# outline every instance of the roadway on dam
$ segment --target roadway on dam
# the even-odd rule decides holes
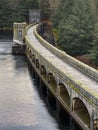
[[[49,63],[50,61],[50,64],[53,64],[56,68],[69,77],[71,77],[71,79],[77,83],[85,90],[90,93],[95,97],[98,98],[97,95],[98,97],[98,82],[92,78],[76,69],[76,68],[64,61],[63,61],[58,57],[52,53],[46,48],[41,44],[39,42],[36,38],[33,31],[34,30],[36,26],[33,26],[29,28],[27,32],[27,36],[29,40],[29,41],[35,50],[37,50],[41,56],[42,55]]]

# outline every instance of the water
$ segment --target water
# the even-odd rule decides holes
[[[12,41],[9,39],[5,40],[0,40],[0,130],[61,130],[55,119],[50,115],[47,109],[45,104],[44,104],[42,99],[40,97],[33,80],[30,75],[25,57],[21,56],[12,56],[11,53],[11,47]],[[63,130],[68,130],[67,128]]]
[[[0,41],[7,41],[7,42],[12,40],[13,35],[13,31],[11,30],[0,30]]]

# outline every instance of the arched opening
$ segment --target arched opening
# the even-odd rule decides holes
[[[45,78],[46,80],[46,73],[47,75],[46,70],[43,64],[41,67],[41,68],[40,72],[44,79]]]
[[[48,76],[48,82],[54,93],[55,91],[56,93],[56,88],[57,86],[56,81],[52,73],[49,73]]]
[[[98,130],[98,119],[95,119],[94,122],[94,130]]]
[[[37,58],[35,62],[36,68],[40,69],[39,68],[39,60]]]
[[[35,63],[35,55],[32,55],[32,62]]]
[[[64,102],[69,108],[70,105],[70,97],[68,93],[68,91],[65,86],[65,85],[61,83],[59,84],[60,90],[60,96]]]
[[[74,98],[72,102],[72,109],[79,117],[90,129],[90,116],[88,111],[85,105],[82,101],[82,100],[78,98]]]

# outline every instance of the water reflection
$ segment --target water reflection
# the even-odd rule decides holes
[[[6,39],[3,39],[3,36],[0,35],[1,40],[0,41],[0,130],[70,130],[70,128],[65,126],[61,122],[58,126],[57,122],[49,112],[51,111],[49,107],[44,102],[45,96],[43,99],[42,95],[40,95],[38,87],[39,87],[37,82],[36,82],[35,78],[31,76],[29,69],[28,71],[27,61],[25,57],[23,56],[12,56],[11,53],[11,47],[12,43],[11,38],[7,37]],[[45,95],[47,94],[44,91]]]
[[[13,37],[13,30],[0,30],[0,42],[8,41],[6,42],[10,41],[11,41],[11,40]]]
[[[51,117],[46,108],[44,103],[43,102],[40,98],[37,90],[35,89],[36,87],[32,81],[32,79],[29,73],[25,57],[21,56],[17,56],[7,55],[8,50],[10,52],[11,52],[11,48],[10,47],[12,43],[9,42],[5,43],[0,42],[0,49],[2,50],[0,53],[0,130],[59,130],[56,121]],[[4,52],[4,56],[3,54]]]

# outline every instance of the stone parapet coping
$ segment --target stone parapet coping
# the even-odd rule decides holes
[[[43,24],[39,24],[35,26],[37,27],[34,29],[34,33],[36,37],[40,42],[40,43],[53,53],[64,61],[68,62],[70,64],[79,70],[92,78],[97,81],[98,81],[98,70],[95,69],[89,66],[84,63],[83,63],[80,61],[67,54],[66,52],[62,51],[50,44],[40,36],[37,32],[38,28],[41,28],[39,27]]]

